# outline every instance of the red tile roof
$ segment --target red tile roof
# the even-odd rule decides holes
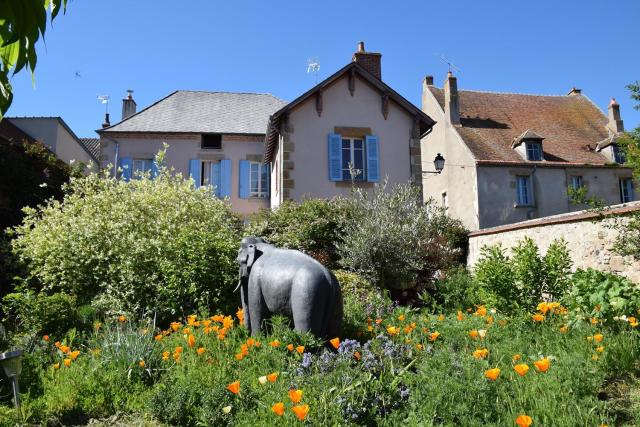
[[[607,118],[589,99],[582,95],[551,96],[505,93],[497,93],[462,90],[459,93],[461,127],[456,128],[476,158],[476,160],[495,161],[522,162],[523,158],[512,148],[513,140],[529,129],[543,138],[544,161],[600,165],[608,163],[607,157],[594,150],[597,144],[610,135],[606,128]],[[430,90],[444,110],[444,90],[429,85]]]

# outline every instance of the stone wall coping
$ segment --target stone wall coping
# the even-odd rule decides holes
[[[505,225],[479,230],[469,233],[470,238],[507,232],[522,229],[540,227],[550,225],[584,221],[599,217],[614,216],[623,215],[640,210],[640,201],[637,201],[628,203],[610,206],[601,211],[591,210],[585,210],[551,216]]]

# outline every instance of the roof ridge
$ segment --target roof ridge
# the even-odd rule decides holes
[[[183,89],[179,89],[174,92],[191,92],[196,93],[219,94],[227,94],[250,95],[265,95],[273,97],[277,99],[281,99],[276,96],[270,93],[262,92],[246,92],[224,91],[215,91],[201,90]]]
[[[459,89],[458,92],[465,92],[484,93],[488,94],[507,95],[520,95],[524,96],[547,97],[554,97],[558,98],[563,97],[568,97],[571,95],[551,94],[534,94],[530,93],[510,92],[485,91],[482,90],[464,89]],[[574,97],[577,95],[572,95],[570,96]]]

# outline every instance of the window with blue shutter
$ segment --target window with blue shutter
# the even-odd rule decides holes
[[[342,181],[342,139],[341,135],[337,134],[328,134],[328,156],[329,178],[330,181]]]
[[[191,159],[189,162],[189,172],[190,178],[194,180],[195,188],[199,188],[201,185],[201,161],[198,159]]]
[[[219,162],[208,162],[209,169],[209,173],[208,182],[213,188],[214,195],[217,197],[220,197],[220,170],[221,170]]]
[[[250,161],[246,160],[240,160],[239,165],[239,196],[241,199],[245,199],[249,198],[250,192]]]
[[[231,197],[231,181],[232,167],[231,160],[227,159],[220,160],[220,178],[218,195],[220,198]]]
[[[155,179],[157,177],[158,173],[158,165],[155,159],[152,161],[151,170],[151,179]]]
[[[369,135],[371,136],[366,136],[366,151],[367,163],[366,167],[367,171],[367,181],[372,182],[378,182],[380,173],[379,170],[379,146],[378,137],[374,135]]]
[[[128,181],[131,179],[133,170],[133,159],[130,157],[123,157],[120,161],[119,167],[122,169],[121,173],[121,177],[124,181]]]

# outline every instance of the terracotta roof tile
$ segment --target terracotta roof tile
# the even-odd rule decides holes
[[[605,156],[594,150],[597,144],[609,136],[606,126],[607,118],[589,99],[581,95],[552,96],[471,91],[459,90],[461,126],[457,129],[477,160],[506,161],[523,161],[522,157],[512,148],[513,141],[529,129],[544,138],[543,145],[544,157],[546,161],[601,165],[609,162]],[[444,93],[442,89],[428,86],[440,105],[444,110]]]

